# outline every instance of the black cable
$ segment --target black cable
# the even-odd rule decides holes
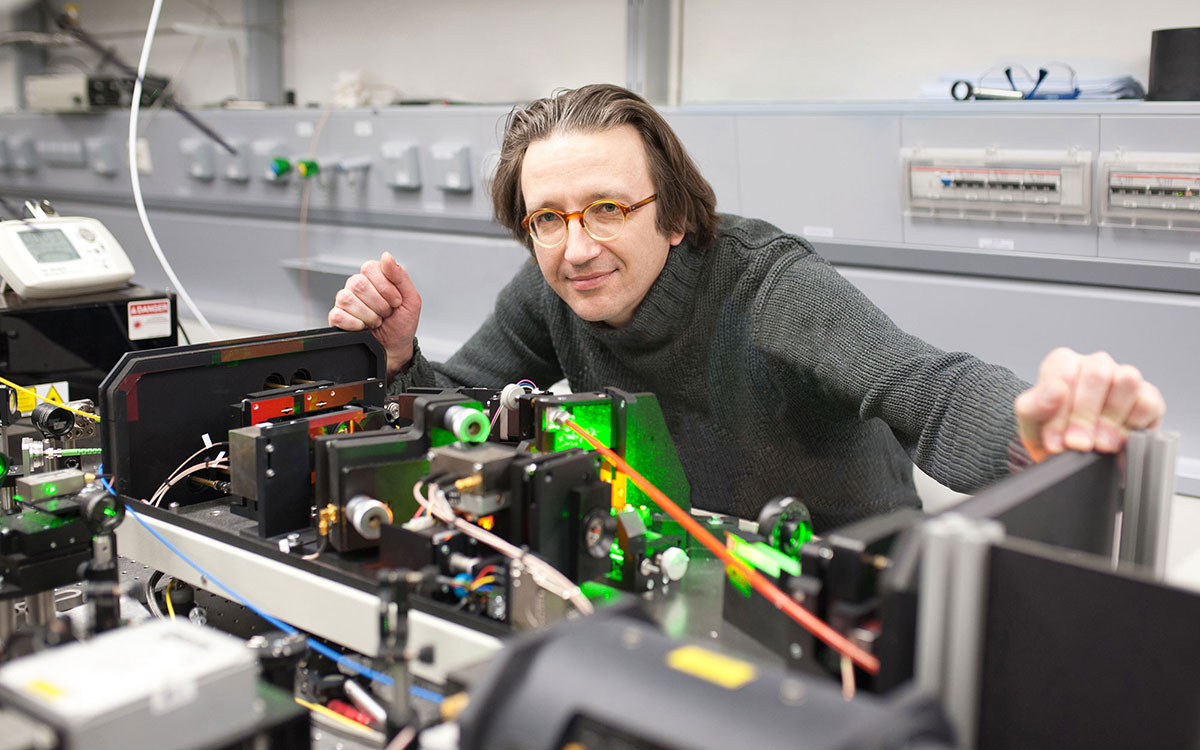
[[[114,48],[106,47],[88,33],[73,19],[68,14],[56,12],[49,0],[42,0],[42,5],[50,14],[57,26],[77,39],[101,56],[101,67],[110,62],[124,74],[130,76],[136,80],[141,80],[144,87],[146,86],[145,80],[138,77],[136,69],[131,67],[117,56]],[[213,130],[188,111],[169,94],[163,94],[166,104],[205,135],[234,156],[237,150]]]

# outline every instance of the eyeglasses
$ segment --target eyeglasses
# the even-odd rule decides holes
[[[613,200],[604,199],[593,202],[580,212],[565,212],[553,209],[541,209],[530,214],[522,220],[521,226],[528,231],[535,242],[543,247],[552,248],[561,244],[566,240],[569,222],[575,218],[579,218],[584,231],[595,240],[601,242],[615,239],[623,230],[628,214],[656,200],[656,194],[630,205],[626,205]]]

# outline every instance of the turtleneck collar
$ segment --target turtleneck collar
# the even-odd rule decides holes
[[[613,328],[603,323],[587,323],[588,329],[599,338],[611,344],[644,348],[651,348],[673,340],[681,329],[688,324],[695,301],[697,281],[703,270],[708,253],[693,246],[686,239],[669,251],[664,267],[627,325],[619,328]]]

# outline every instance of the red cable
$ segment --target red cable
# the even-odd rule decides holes
[[[374,723],[374,717],[344,702],[337,699],[330,699],[325,707],[351,720],[368,727],[372,727]]]
[[[851,642],[812,613],[802,607],[758,572],[737,559],[706,529],[677,505],[614,452],[585,431],[571,419],[563,423],[579,434],[616,467],[625,473],[667,513],[727,565],[737,569],[756,590],[819,639],[841,654],[848,657],[870,674],[878,674],[880,667],[878,658]]]

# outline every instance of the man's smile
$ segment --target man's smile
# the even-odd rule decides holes
[[[568,280],[572,287],[578,291],[584,291],[596,288],[601,285],[617,271],[613,269],[607,271],[591,272],[569,275]]]

